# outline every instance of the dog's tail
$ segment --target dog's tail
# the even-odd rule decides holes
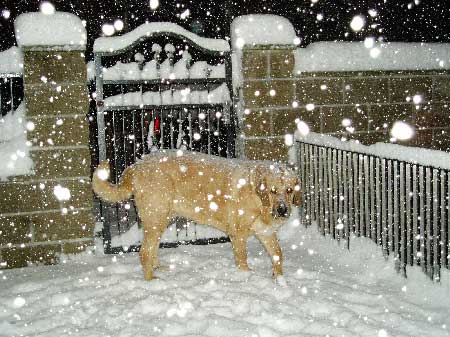
[[[107,181],[110,173],[109,164],[108,162],[102,162],[95,170],[93,175],[92,182],[92,186],[95,193],[102,199],[109,202],[113,203],[126,200],[132,196],[132,184],[133,172],[132,168],[128,168],[124,171],[120,180],[117,185],[112,184]]]

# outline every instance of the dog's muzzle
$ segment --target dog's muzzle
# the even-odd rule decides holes
[[[289,215],[289,210],[286,204],[285,203],[281,203],[277,206],[275,214],[277,218],[278,217],[288,217]]]

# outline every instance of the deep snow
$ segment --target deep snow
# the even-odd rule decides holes
[[[270,262],[261,245],[254,240],[249,242],[249,262],[252,272],[238,271],[234,265],[230,244],[203,246],[181,246],[175,249],[160,249],[160,259],[165,268],[157,272],[159,279],[150,282],[144,281],[137,254],[126,254],[117,256],[88,254],[62,257],[62,264],[0,271],[0,336],[7,336],[216,336],[247,336],[251,337],[294,336],[448,336],[450,323],[450,288],[447,272],[440,285],[433,284],[419,270],[409,269],[407,280],[396,274],[391,261],[386,262],[377,247],[366,239],[352,239],[350,252],[336,242],[320,236],[314,227],[306,229],[291,221],[280,234],[285,257],[285,277],[288,287],[278,286],[271,278]]]

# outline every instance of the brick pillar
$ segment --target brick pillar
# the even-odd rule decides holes
[[[86,81],[86,67],[84,55],[84,46],[79,46],[77,50],[57,50],[40,46],[38,48],[24,47],[24,84],[26,107],[26,119],[34,124],[34,129],[29,131],[27,137],[31,145],[31,155],[35,169],[34,175],[16,177],[7,184],[0,184],[1,201],[0,206],[0,251],[1,267],[21,267],[33,262],[51,263],[56,262],[58,253],[72,253],[81,251],[87,246],[93,244],[92,194],[90,180],[89,128],[87,116],[89,102]],[[62,199],[57,197],[62,194]]]
[[[242,54],[242,68],[243,86],[242,91],[243,111],[241,123],[241,135],[243,139],[243,151],[247,159],[278,160],[286,160],[289,147],[285,143],[285,135],[288,133],[292,134],[295,129],[295,119],[292,115],[292,104],[295,99],[295,83],[293,79],[294,53],[295,48],[287,46],[244,47]]]

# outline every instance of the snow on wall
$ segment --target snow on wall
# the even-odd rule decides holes
[[[10,112],[5,116],[0,119],[0,181],[5,180],[10,176],[14,176],[32,173],[33,163],[29,155],[29,147],[27,144],[27,139],[25,129],[25,104],[23,102],[14,112]]]
[[[0,53],[0,74],[23,74],[23,55],[21,51],[18,47],[14,46]]]
[[[246,45],[272,45],[276,44],[291,45],[297,44],[297,37],[294,28],[288,19],[281,16],[266,14],[252,14],[250,15],[240,16],[234,19],[231,25],[231,34],[232,46],[239,49]]]
[[[394,159],[426,166],[431,166],[437,168],[450,169],[450,153],[435,150],[384,143],[378,143],[368,146],[364,145],[352,140],[348,141],[342,141],[335,137],[329,136],[329,135],[310,132],[306,135],[296,131],[295,136],[297,140],[320,146],[325,146],[347,151],[355,152],[382,157],[389,159]]]
[[[14,23],[16,39],[19,47],[28,46],[85,46],[87,37],[86,30],[81,21],[76,15],[64,12],[56,12],[53,14],[44,14],[40,12],[33,12],[31,13],[24,13],[18,16]]]
[[[108,37],[101,37],[95,40],[94,45],[94,52],[110,52],[120,50],[125,48],[141,38],[158,33],[171,33],[181,35],[191,40],[203,48],[215,51],[229,51],[230,47],[227,41],[222,39],[214,39],[201,37],[173,23],[167,22],[150,22],[142,25],[130,32],[120,36]]]
[[[400,42],[380,43],[367,40],[363,42],[319,42],[313,43],[304,48],[297,48],[295,55],[295,73],[319,71],[356,71],[379,70],[423,70],[446,69],[450,68],[450,44],[434,43],[412,43]]]

